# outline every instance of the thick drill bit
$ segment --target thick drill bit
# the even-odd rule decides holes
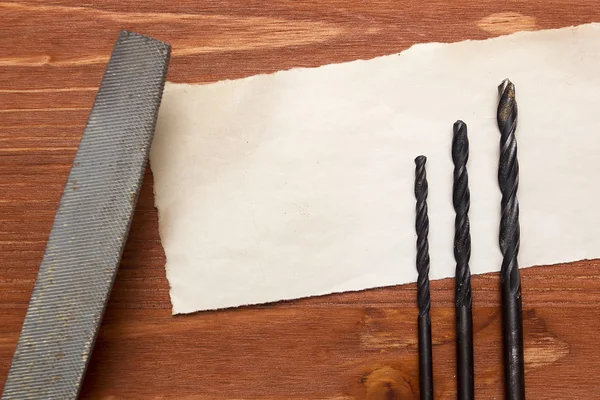
[[[431,332],[429,274],[430,265],[428,240],[429,224],[427,205],[428,186],[425,167],[426,157],[421,155],[415,159],[416,168],[415,176],[416,215],[417,251],[416,266],[418,271],[417,290],[417,302],[419,310],[418,321],[419,370],[420,396],[421,400],[433,400],[433,394],[432,338]]]
[[[470,204],[470,193],[468,185],[468,176],[466,166],[469,155],[469,143],[467,135],[467,127],[465,123],[459,120],[453,125],[452,157],[454,165],[453,198],[453,203],[455,211],[455,221],[454,254],[456,262],[455,279],[455,296],[457,351],[457,400],[472,400],[474,396],[473,334],[472,329],[472,302],[471,275],[469,267],[469,262],[471,254],[471,248],[470,225],[468,215]]]
[[[497,112],[497,122],[501,134],[500,143],[500,154],[498,174],[498,181],[502,195],[501,206],[501,217],[499,239],[500,248],[503,256],[501,271],[502,307],[504,354],[505,384],[505,399],[520,400],[525,399],[524,365],[522,321],[522,306],[520,276],[517,259],[520,244],[519,205],[516,197],[518,186],[519,167],[517,159],[517,145],[515,135],[518,115],[514,84],[507,79],[498,86],[499,100]]]

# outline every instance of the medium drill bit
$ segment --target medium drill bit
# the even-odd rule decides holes
[[[501,134],[500,143],[500,154],[498,174],[499,186],[502,194],[499,242],[503,258],[501,269],[502,305],[505,382],[505,398],[512,400],[525,400],[524,362],[523,347],[521,286],[517,259],[520,243],[519,208],[517,197],[519,167],[517,159],[517,145],[515,135],[518,115],[514,84],[507,79],[498,86],[499,100],[497,112],[497,122]]]
[[[421,400],[433,400],[433,394],[432,338],[431,332],[429,274],[430,265],[428,240],[429,224],[427,205],[428,186],[425,167],[426,157],[421,155],[415,159],[416,168],[415,176],[416,215],[417,251],[416,266],[418,271],[417,290],[417,301],[419,310],[418,321],[419,370],[420,396]]]
[[[471,274],[469,267],[469,262],[471,254],[471,248],[470,225],[468,215],[470,204],[470,193],[468,185],[468,176],[466,166],[469,155],[469,143],[467,135],[467,126],[464,122],[459,120],[453,125],[452,157],[454,165],[453,202],[456,215],[455,220],[454,253],[456,262],[455,279],[455,296],[457,351],[457,400],[474,400],[474,373],[473,350]]]

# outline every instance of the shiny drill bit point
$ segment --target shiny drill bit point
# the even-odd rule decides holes
[[[497,122],[501,134],[500,143],[500,154],[498,174],[499,186],[502,194],[499,242],[503,259],[500,275],[501,279],[504,353],[505,385],[505,399],[520,400],[525,399],[522,317],[522,306],[520,276],[517,259],[520,245],[519,204],[516,196],[519,182],[519,166],[517,158],[517,144],[515,134],[517,125],[518,113],[514,84],[507,79],[498,86],[499,100],[497,112]]]
[[[470,193],[468,185],[468,175],[466,167],[469,155],[469,143],[467,133],[467,126],[464,122],[459,120],[453,125],[452,157],[454,165],[453,202],[456,216],[455,217],[454,254],[456,260],[455,281],[455,298],[457,349],[457,398],[461,400],[474,399],[474,370],[473,351],[471,275],[469,265],[471,250],[470,226],[468,214],[470,207]]]
[[[415,225],[417,236],[417,254],[416,265],[418,273],[417,288],[417,302],[419,310],[418,321],[419,370],[420,396],[421,400],[433,400],[432,339],[431,330],[430,307],[429,271],[430,266],[428,238],[429,224],[427,204],[428,186],[425,167],[427,157],[420,155],[415,160],[416,167],[415,175],[416,217]]]

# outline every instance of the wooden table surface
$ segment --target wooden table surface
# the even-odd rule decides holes
[[[53,0],[0,2],[0,388],[4,384],[57,205],[106,63],[119,29],[129,29],[170,42],[173,48],[168,80],[179,82],[201,83],[242,77],[301,66],[307,67],[395,53],[419,42],[482,39],[520,30],[543,29],[600,21],[598,1],[572,0],[566,7],[561,0],[373,0],[272,0],[138,1]],[[414,399],[418,390],[417,371],[415,285],[410,285],[229,310],[172,317],[152,191],[152,175],[147,172],[125,252],[83,387],[81,398],[116,399]],[[600,397],[600,307],[600,260],[526,270],[522,271],[527,394],[529,399],[591,399]],[[476,387],[478,399],[502,399],[501,341],[498,274],[489,274],[473,278]],[[435,390],[437,399],[455,398],[453,280],[443,280],[432,284]]]

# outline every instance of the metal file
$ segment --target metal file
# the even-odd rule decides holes
[[[119,35],[105,72],[71,169],[55,218],[3,393],[2,399],[75,399],[78,394],[125,244],[142,180],[153,135],[170,57],[170,45],[135,33],[123,31]]]

